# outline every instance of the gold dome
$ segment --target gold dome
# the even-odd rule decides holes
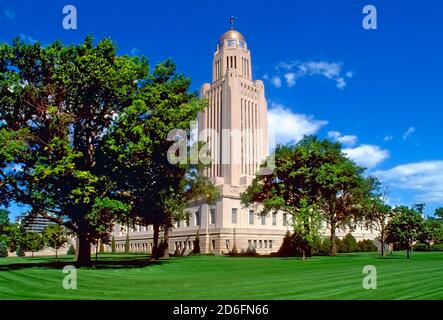
[[[219,41],[221,42],[225,40],[226,39],[232,39],[239,40],[245,42],[245,40],[242,34],[239,32],[235,30],[232,29],[226,32],[221,36]]]

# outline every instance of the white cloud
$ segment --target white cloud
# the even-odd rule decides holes
[[[291,72],[287,73],[284,76],[286,80],[287,84],[289,87],[293,87],[295,85],[296,81],[296,77],[295,73]]]
[[[379,170],[372,173],[376,176],[385,184],[389,187],[412,191],[416,193],[413,201],[436,202],[443,202],[443,161],[425,161],[400,165],[399,165],[388,170]]]
[[[409,127],[405,133],[403,135],[403,140],[405,140],[411,137],[414,132],[416,131],[415,127]]]
[[[269,79],[269,75],[268,74],[264,74],[262,78],[265,80],[268,80]]]
[[[32,44],[36,43],[38,41],[30,36],[26,35],[22,33],[19,34],[19,35],[22,40],[26,42],[28,42]]]
[[[275,76],[271,79],[271,83],[277,88],[279,88],[283,85],[282,84],[281,80],[279,76]]]
[[[383,140],[387,142],[388,141],[392,141],[393,140],[393,136],[389,135],[390,136],[385,136]]]
[[[276,143],[287,143],[293,141],[298,142],[306,135],[311,135],[317,133],[319,129],[328,123],[328,121],[315,119],[311,116],[302,114],[295,113],[281,104],[271,103],[271,107],[268,111],[268,118],[269,134],[274,134]]]
[[[378,146],[374,145],[362,144],[357,147],[353,148],[346,148],[342,150],[349,158],[353,160],[359,165],[370,169],[376,166],[389,157],[389,151],[382,149]]]
[[[7,20],[14,21],[16,16],[14,9],[5,7],[4,9],[3,7],[2,13],[3,17]]]
[[[304,62],[298,61],[291,61],[289,62],[281,62],[276,66],[277,74],[280,74],[280,70],[284,70],[284,77],[289,88],[292,87],[296,84],[297,79],[308,76],[322,76],[334,81],[338,89],[344,89],[347,85],[345,77],[350,78],[354,75],[350,70],[343,75],[342,74],[342,62],[314,61],[308,61]],[[281,80],[279,87],[281,86]]]
[[[342,145],[347,146],[352,146],[356,144],[358,140],[358,137],[354,135],[342,135],[340,132],[336,131],[329,131],[328,133],[328,137],[333,140],[336,141],[340,142]]]
[[[134,56],[138,55],[140,52],[138,48],[135,47],[131,49],[130,52],[131,55]]]

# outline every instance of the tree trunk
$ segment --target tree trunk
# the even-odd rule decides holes
[[[90,242],[85,235],[81,234],[80,233],[78,244],[79,244],[78,249],[78,253],[76,265],[78,267],[88,267],[92,265],[91,260],[91,251]]]
[[[305,251],[303,248],[302,253],[302,257],[304,261],[305,259]]]
[[[164,231],[163,247],[163,251],[161,254],[162,257],[165,258],[169,258],[169,234],[170,228],[168,227],[166,227]]]
[[[330,239],[331,241],[331,250],[330,255],[332,256],[336,256],[337,252],[336,242],[335,241],[336,237],[335,232],[335,223],[332,223],[331,221]]]
[[[384,240],[384,231],[382,228],[382,231],[380,233],[380,237],[381,251],[381,255],[382,257],[385,256]]]
[[[95,258],[95,262],[97,262],[98,258],[98,253],[99,241],[97,241],[96,247]]]
[[[153,259],[158,259],[158,249],[159,231],[159,224],[154,224],[153,227],[153,247],[151,255],[152,260]]]
[[[408,245],[407,250],[407,259],[410,259],[410,250]]]

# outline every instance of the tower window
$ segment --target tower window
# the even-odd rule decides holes
[[[237,222],[237,208],[232,208],[231,215],[231,222],[234,224],[238,223]]]
[[[250,225],[254,224],[254,212],[255,211],[251,210],[249,212],[249,224],[252,224]]]
[[[234,67],[236,70],[236,56],[234,56]]]
[[[215,208],[211,208],[210,211],[210,224],[215,224],[216,219],[216,215]]]

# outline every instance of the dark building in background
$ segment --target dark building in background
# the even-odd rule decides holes
[[[16,222],[20,224],[23,224],[26,231],[35,232],[42,232],[46,226],[47,226],[53,223],[52,222],[43,217],[39,216],[31,217],[27,214],[23,214],[16,217]]]

